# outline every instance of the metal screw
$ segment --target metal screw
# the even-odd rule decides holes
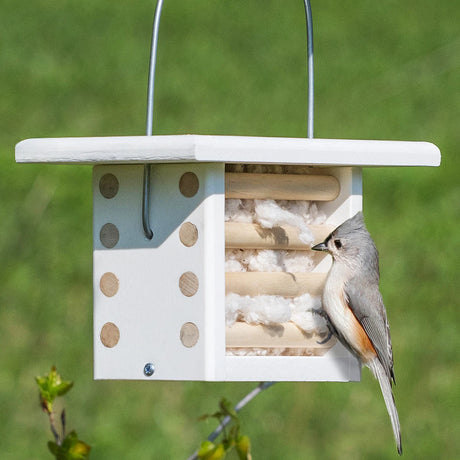
[[[143,371],[145,376],[149,377],[153,375],[155,371],[155,369],[153,363],[147,363],[146,365],[145,363],[144,369]]]

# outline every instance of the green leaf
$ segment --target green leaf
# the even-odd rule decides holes
[[[57,396],[61,396],[68,392],[73,387],[73,382],[63,380],[58,373],[54,365],[47,376],[40,377],[36,377],[36,381],[40,392],[40,402],[43,409],[44,410],[49,413],[51,412],[53,403]]]
[[[204,458],[204,456],[211,452],[213,452],[215,448],[216,447],[214,443],[208,440],[207,440],[202,443],[198,452],[198,457],[200,458]]]
[[[222,398],[219,404],[219,406],[223,415],[227,416],[227,415],[231,417],[234,420],[238,420],[238,416],[237,412],[233,409],[231,402],[225,398]]]
[[[219,411],[212,414],[205,414],[198,417],[198,421],[202,421],[206,420],[210,418],[215,418],[219,420],[219,422],[224,415],[222,412]]]
[[[50,451],[55,457],[58,460],[84,460],[88,459],[91,447],[89,445],[78,439],[77,433],[75,431],[71,431],[66,437],[63,442],[61,446],[60,446],[53,442],[48,442],[48,447]]]
[[[223,444],[216,445],[210,441],[204,441],[201,445],[200,449],[198,452],[198,458],[204,460],[220,460],[225,458],[226,454],[226,450]]]
[[[61,381],[60,383],[56,385],[56,392],[57,396],[62,396],[68,392],[73,386],[73,382],[69,381]]]
[[[235,443],[237,439],[240,435],[240,430],[239,421],[237,420],[238,421],[234,421],[234,423],[230,428],[228,431],[228,436],[229,440],[235,441]]]
[[[48,443],[48,447],[51,453],[56,457],[57,457],[58,453],[59,447],[55,442],[49,441]]]
[[[69,448],[70,459],[73,460],[79,460],[88,459],[91,448],[89,445],[84,442],[79,440],[79,441],[74,444],[70,450]]]
[[[226,438],[222,440],[222,444],[226,452],[228,452],[232,450],[235,445],[235,441],[234,439]]]
[[[236,441],[236,449],[238,456],[240,460],[252,460],[252,457],[250,452],[251,448],[250,441],[249,437],[247,435],[243,435],[238,437]]]
[[[249,437],[240,435],[240,423],[238,415],[232,406],[231,402],[225,398],[222,398],[219,403],[219,411],[213,414],[207,414],[200,417],[200,421],[211,417],[216,418],[220,421],[227,416],[231,419],[229,427],[223,431],[223,439],[221,444],[217,445],[209,441],[203,442],[198,453],[198,458],[205,460],[217,460],[225,457],[228,452],[235,448],[240,459],[251,460]]]

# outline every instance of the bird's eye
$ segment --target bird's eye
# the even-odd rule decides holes
[[[334,244],[337,249],[340,249],[342,246],[342,244],[340,240],[336,239],[335,241],[334,239]]]

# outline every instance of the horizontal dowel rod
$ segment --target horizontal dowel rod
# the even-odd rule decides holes
[[[312,245],[304,242],[299,238],[299,230],[297,227],[285,225],[271,228],[263,228],[259,224],[232,222],[225,222],[225,246],[230,249],[234,248],[245,249],[275,249],[298,250],[310,250]],[[308,227],[312,233],[314,244],[321,242],[330,234],[334,227],[325,225],[310,225]]]
[[[321,295],[322,293],[327,274],[325,273],[310,273],[266,272],[229,272],[225,274],[226,284],[226,293],[235,293],[242,296],[247,295],[251,297],[261,295],[276,295],[288,298],[297,297],[307,293],[311,295]]]
[[[303,200],[314,201],[332,201],[339,195],[340,187],[338,180],[334,176],[328,175],[282,174],[237,173],[236,173],[225,173],[226,198],[251,199]]]
[[[226,327],[226,348],[306,348],[314,350],[311,354],[322,354],[333,346],[336,342],[335,336],[322,344],[317,342],[321,342],[327,337],[328,332],[319,333],[315,332],[307,334],[302,331],[293,323],[284,323],[275,326],[253,325],[242,322],[237,322],[230,327]]]

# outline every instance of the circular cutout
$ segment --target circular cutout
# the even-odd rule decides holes
[[[100,337],[101,341],[104,346],[108,348],[112,348],[116,346],[119,340],[120,336],[120,332],[117,326],[114,323],[108,322],[104,324],[101,330]]]
[[[105,198],[110,199],[114,197],[118,193],[119,187],[119,183],[117,177],[114,175],[109,173],[102,176],[99,182],[99,188],[100,192]]]
[[[199,331],[197,326],[194,323],[188,322],[181,327],[180,334],[180,339],[183,345],[188,348],[195,346],[198,341],[199,337]]]
[[[119,233],[118,229],[115,225],[111,223],[107,223],[101,228],[100,233],[100,240],[103,245],[107,248],[112,248],[118,243],[119,239]]]
[[[196,242],[198,238],[198,231],[196,226],[190,222],[185,222],[180,228],[179,232],[179,236],[180,240],[184,246],[189,247],[193,246]]]
[[[199,281],[197,276],[192,272],[186,272],[181,275],[179,282],[179,287],[182,294],[188,297],[195,295],[199,287]]]
[[[199,186],[199,181],[197,175],[192,172],[185,172],[181,177],[179,183],[179,188],[181,193],[186,197],[192,197],[198,192]]]
[[[114,296],[118,292],[119,286],[119,281],[115,274],[111,273],[112,272],[108,272],[103,274],[100,280],[100,288],[102,292],[105,296],[110,297]]]

